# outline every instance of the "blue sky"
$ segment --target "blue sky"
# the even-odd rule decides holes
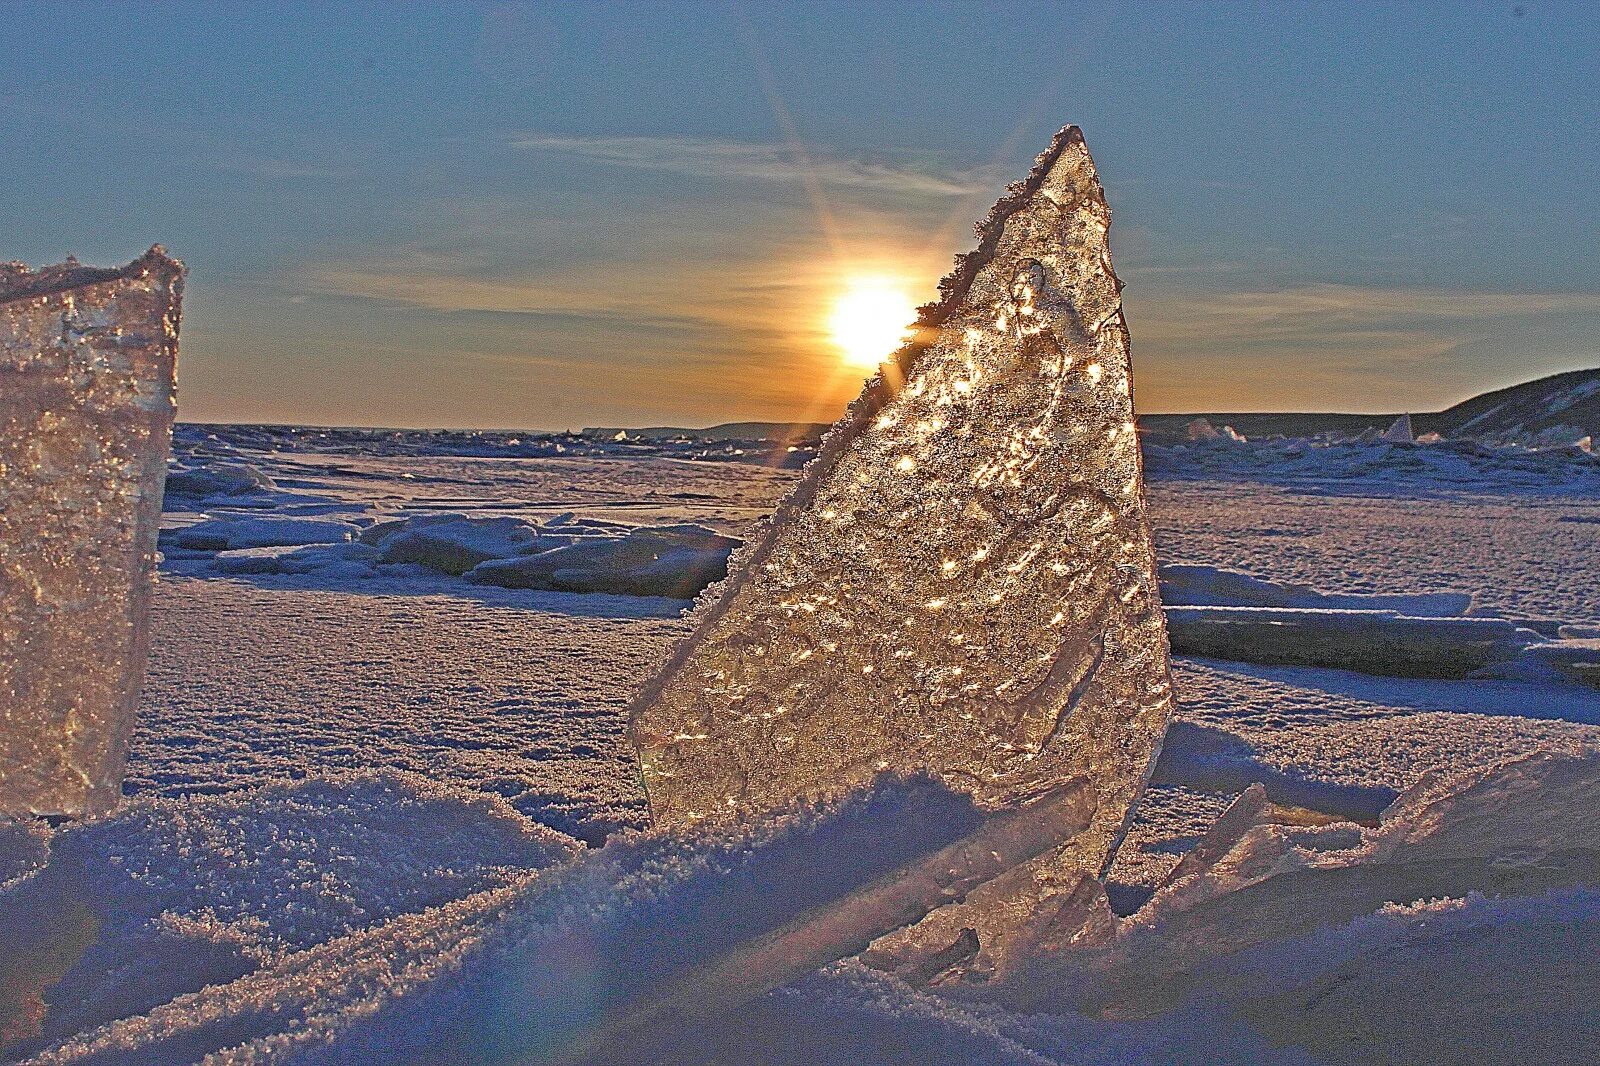
[[[122,262],[159,240],[189,264],[179,417],[350,424],[528,427],[833,417],[860,385],[826,335],[827,307],[857,277],[890,277],[921,303],[992,201],[1064,122],[1083,126],[1114,210],[1113,245],[1133,333],[1138,405],[1144,410],[1433,408],[1494,385],[1600,362],[1600,8],[1528,1],[1477,5],[919,4],[0,4],[10,39],[0,63],[0,179],[5,259]]]

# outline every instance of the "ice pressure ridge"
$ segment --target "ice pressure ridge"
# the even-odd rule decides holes
[[[0,813],[79,815],[104,811],[117,802],[149,639],[147,615],[172,418],[183,266],[157,247],[123,269],[99,269],[68,263],[33,271],[18,263],[0,264]]]
[[[1066,884],[1100,871],[1146,777],[1170,708],[1171,685],[1132,414],[1128,335],[1107,241],[1109,211],[1082,135],[1068,126],[978,228],[980,243],[941,284],[941,300],[922,309],[914,338],[887,363],[832,431],[791,497],[733,559],[728,579],[698,609],[694,630],[633,705],[633,731],[656,824],[684,825],[778,808],[797,798],[861,787],[883,771],[932,773],[989,809],[1011,808],[1075,776],[1089,779],[1096,806],[1090,827],[1032,871],[1040,881]]]

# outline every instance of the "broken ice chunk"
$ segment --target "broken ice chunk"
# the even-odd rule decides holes
[[[738,541],[701,526],[684,524],[668,526],[635,528],[622,537],[608,538],[594,537],[574,538],[572,543],[536,554],[484,561],[464,575],[471,584],[585,593],[593,592],[692,599],[702,590],[725,576],[729,554]]]
[[[1173,606],[1242,607],[1262,607],[1378,611],[1391,611],[1414,617],[1460,617],[1470,613],[1474,605],[1473,593],[1434,592],[1389,594],[1325,593],[1303,584],[1275,581],[1239,571],[1198,564],[1165,563],[1159,569],[1161,599],[1169,611]]]
[[[122,269],[90,269],[73,262],[32,272],[21,264],[0,264],[0,811],[16,814],[91,815],[116,804],[149,641],[147,614],[171,427],[183,266],[157,247]]]
[[[1402,443],[1407,444],[1416,443],[1411,416],[1407,413],[1396,419],[1382,435],[1381,440],[1390,443]]]
[[[1255,663],[1322,667],[1399,677],[1458,679],[1515,659],[1538,635],[1510,620],[1482,617],[1410,617],[1388,610],[1301,609],[1265,607],[1168,606],[1167,619],[1173,647],[1179,654]]]
[[[1171,703],[1167,648],[1141,494],[1140,458],[1132,418],[1128,336],[1107,243],[1108,209],[1081,133],[1069,126],[979,228],[980,245],[941,285],[942,300],[923,309],[917,333],[849,409],[794,492],[734,560],[719,598],[700,609],[693,633],[633,704],[633,733],[654,819],[668,827],[781,807],[795,798],[861,786],[883,769],[932,772],[989,808],[1006,808],[1076,775],[1090,779],[1098,806],[1090,828],[1036,868],[1040,881],[1007,889],[1027,895],[1099,873],[1149,770]],[[1010,900],[984,904],[992,913],[1027,911]]]

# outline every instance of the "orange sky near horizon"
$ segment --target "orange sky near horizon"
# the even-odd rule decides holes
[[[883,302],[902,310],[908,327],[917,305],[935,298],[950,252],[886,240],[834,254],[814,246],[731,260],[620,261],[528,277],[477,278],[426,262],[345,262],[316,267],[285,283],[297,294],[277,314],[216,334],[203,269],[190,282],[181,386],[204,399],[180,405],[180,418],[196,421],[235,420],[533,429],[579,428],[584,425],[710,424],[743,420],[829,422],[837,418],[871,372],[862,347],[841,347],[836,319],[841,301]],[[1479,392],[1592,362],[1577,346],[1570,362],[1536,372],[1511,361],[1467,381],[1434,372],[1462,347],[1511,343],[1531,319],[1600,316],[1600,296],[1581,293],[1501,293],[1325,284],[1224,292],[1189,290],[1136,268],[1122,270],[1133,349],[1136,406],[1143,413],[1274,410],[1423,411],[1443,408]],[[348,374],[385,377],[385,327],[315,338],[294,328],[295,313],[318,304],[376,305],[409,345],[423,340],[432,353],[413,380],[389,389],[382,416],[348,393]],[[551,350],[525,350],[505,341],[501,322],[523,316],[540,321],[543,338],[569,328],[575,344],[608,352],[604,367]],[[273,399],[270,376],[251,381],[239,359],[211,355],[218,348],[250,350],[264,364],[294,366],[313,388]],[[532,400],[527,419],[474,414],[521,392]],[[880,338],[899,332],[878,322],[878,357],[893,349]],[[440,395],[450,396],[455,414],[441,414]],[[1292,373],[1262,374],[1272,364],[1295,368]]]

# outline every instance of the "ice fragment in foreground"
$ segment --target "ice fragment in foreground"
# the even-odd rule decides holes
[[[174,403],[174,381],[183,267],[158,247],[120,270],[83,268],[74,261],[30,273],[22,264],[0,265],[0,811],[18,814],[93,814],[116,805],[149,642],[147,613]]]
[[[941,284],[942,299],[923,309],[916,336],[855,401],[791,496],[733,560],[728,579],[699,610],[694,631],[633,704],[633,732],[655,822],[667,827],[779,808],[795,798],[860,787],[882,770],[929,771],[990,809],[1007,808],[1075,776],[1087,776],[1097,797],[1093,824],[1064,848],[1040,861],[966,925],[1026,917],[1031,897],[1072,889],[1084,875],[1098,875],[1147,776],[1171,703],[1167,648],[1141,494],[1140,456],[1132,418],[1128,336],[1107,242],[1109,211],[1082,136],[1069,126],[979,228],[980,243]]]

